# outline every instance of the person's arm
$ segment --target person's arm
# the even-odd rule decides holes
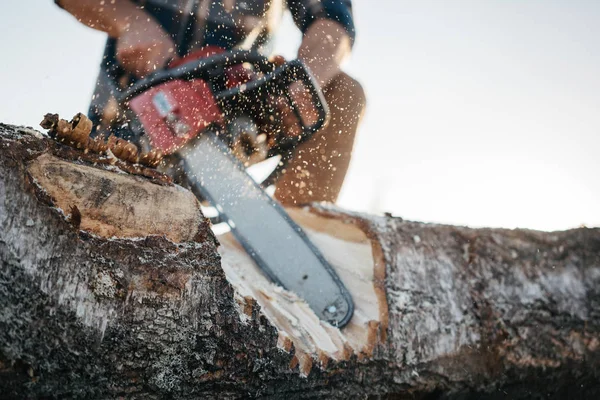
[[[303,39],[298,52],[298,59],[305,63],[321,88],[326,87],[340,72],[341,63],[349,55],[355,36],[351,0],[323,0],[318,2],[305,0],[288,0],[288,6],[296,24],[303,33]],[[315,110],[309,93],[300,82],[296,82],[290,86],[290,93],[300,112],[305,123],[312,124],[317,121],[317,114]],[[283,122],[291,135],[298,135],[300,131],[296,118],[285,101],[279,100],[278,107],[283,118]]]
[[[117,0],[113,1],[105,0],[54,0],[58,5],[70,13],[82,23],[92,28],[105,32],[110,36],[117,39],[116,58],[125,69],[138,76],[142,77],[163,66],[174,54],[174,45],[170,37],[150,15],[129,0]]]
[[[321,87],[325,87],[340,71],[340,66],[343,61],[351,52],[351,41],[350,37],[346,31],[341,25],[334,21],[326,19],[321,19],[314,22],[308,29],[304,35],[301,45],[298,52],[298,59],[302,60],[308,67],[317,80]]]
[[[319,83],[324,87],[340,72],[340,65],[346,56],[350,53],[355,37],[355,31],[351,0],[287,0],[288,7],[296,24],[303,34],[303,39],[298,54],[298,58],[305,62]]]
[[[147,19],[149,15],[129,0],[118,0],[113,2],[105,0],[55,0],[55,3],[70,13],[80,22],[91,28],[105,32],[111,37],[117,38],[129,29],[131,22],[140,19]]]

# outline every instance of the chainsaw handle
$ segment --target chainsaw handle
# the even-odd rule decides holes
[[[283,150],[290,149],[306,140],[328,123],[329,115],[329,108],[316,80],[302,61],[296,59],[288,62],[278,67],[273,71],[257,79],[216,94],[216,99],[219,104],[224,105],[246,101],[252,103],[258,102],[265,104],[274,96],[282,96],[286,97],[299,122],[302,132],[299,137],[287,137],[279,147]],[[289,91],[290,85],[299,80],[310,93],[312,103],[317,112],[317,121],[311,125],[306,125],[301,115],[299,107],[293,100]]]
[[[330,115],[328,105],[321,89],[314,76],[309,71],[304,63],[299,60],[294,60],[289,62],[290,68],[288,71],[291,75],[291,80],[287,87],[289,90],[289,85],[295,81],[301,81],[309,92],[313,104],[317,112],[317,119],[315,123],[311,125],[305,125],[298,106],[289,95],[289,91],[286,90],[286,95],[299,122],[305,136],[301,142],[307,139],[313,134],[328,124]],[[300,75],[299,80],[297,75]]]
[[[264,74],[273,71],[273,65],[269,62],[267,58],[256,52],[243,50],[237,50],[230,52],[222,53],[198,60],[187,62],[181,65],[171,69],[157,71],[145,78],[139,80],[121,92],[117,97],[119,104],[123,105],[134,97],[155,86],[162,83],[177,79],[191,80],[197,78],[209,80],[212,74],[223,69],[237,64],[250,63]]]

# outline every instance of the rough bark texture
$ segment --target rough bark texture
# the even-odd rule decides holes
[[[41,192],[28,171],[28,165],[40,155],[65,151],[28,130],[2,125],[0,133],[0,395],[9,398],[38,397],[230,398],[251,397],[297,398],[359,398],[363,397],[417,398],[600,398],[600,230],[583,228],[564,232],[547,233],[523,230],[477,229],[406,222],[400,219],[355,215],[333,208],[315,207],[311,212],[332,219],[353,219],[380,248],[385,265],[385,281],[372,283],[383,289],[387,300],[387,327],[370,355],[320,364],[317,356],[308,376],[301,373],[292,347],[277,343],[281,333],[262,313],[256,302],[242,310],[220,264],[217,244],[206,225],[201,223],[193,240],[176,242],[159,235],[133,238],[107,238],[87,232],[55,206],[51,197]],[[155,185],[161,178],[149,178],[146,185]]]

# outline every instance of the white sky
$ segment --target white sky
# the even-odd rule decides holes
[[[365,85],[369,107],[355,149],[355,156],[339,203],[347,208],[375,212],[388,211],[407,219],[477,226],[522,227],[547,230],[572,228],[582,224],[600,227],[600,112],[600,1],[510,0],[435,1],[431,0],[354,0],[358,34],[354,55],[345,68]],[[57,112],[66,117],[87,109],[104,44],[104,35],[83,27],[49,0],[23,0],[2,5],[0,81],[0,121],[36,126],[46,112]],[[299,39],[287,19],[276,47],[285,54],[293,55]]]

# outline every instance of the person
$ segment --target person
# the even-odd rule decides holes
[[[106,127],[118,121],[119,109],[113,95],[115,88],[122,88],[129,84],[131,77],[141,78],[164,66],[172,59],[208,45],[218,46],[228,50],[236,48],[251,49],[267,52],[274,32],[283,13],[285,0],[54,0],[57,4],[87,26],[107,33],[108,37],[97,83],[90,107],[90,118],[99,127]],[[340,64],[350,53],[355,37],[351,0],[287,0],[287,6],[303,35],[297,58],[305,63],[321,87],[330,109],[329,124],[296,149],[295,155],[276,185],[275,197],[284,205],[294,205],[317,201],[336,202],[349,165],[357,128],[365,107],[365,94],[360,84],[340,69]]]

